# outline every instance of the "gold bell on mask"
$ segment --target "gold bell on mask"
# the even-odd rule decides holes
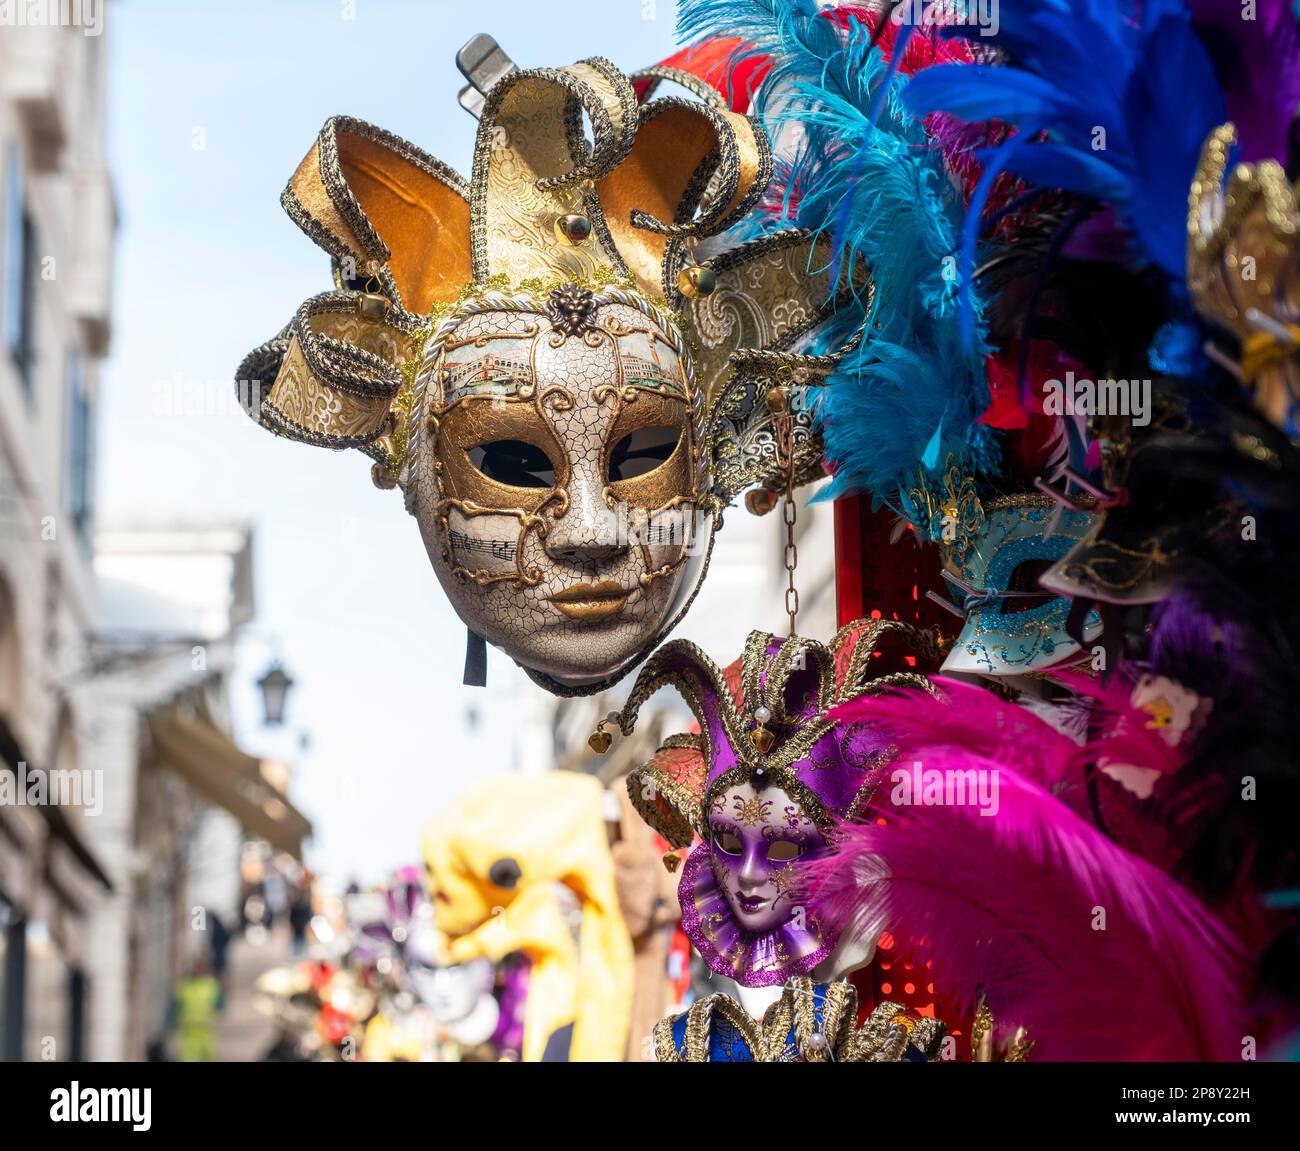
[[[678,289],[684,296],[691,297],[709,296],[717,290],[717,275],[711,268],[692,264],[678,272],[677,283]]]

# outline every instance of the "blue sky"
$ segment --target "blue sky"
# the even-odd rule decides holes
[[[313,742],[300,756],[292,738],[259,731],[251,682],[270,659],[268,647],[254,639],[243,648],[236,700],[237,730],[249,751],[288,754],[298,762],[294,796],[318,826],[313,862],[339,876],[372,877],[415,856],[420,830],[469,776],[508,769],[512,742],[499,723],[473,736],[463,723],[466,707],[484,696],[460,685],[465,632],[446,603],[398,493],[372,488],[365,457],[289,443],[259,429],[233,405],[233,374],[244,353],[277,331],[304,298],[329,287],[327,258],[290,222],[277,203],[281,189],[328,116],[345,112],[393,130],[464,172],[468,170],[475,123],[456,103],[455,51],[474,33],[489,31],[522,66],[565,63],[599,53],[628,69],[652,63],[673,51],[673,5],[662,0],[493,0],[489,3],[314,0],[269,3],[130,0],[109,8],[110,160],[121,213],[113,348],[103,383],[99,446],[99,517],[247,518],[255,524],[259,627],[282,637],[282,656],[298,681],[290,718]],[[487,694],[505,718],[523,675],[494,653]]]

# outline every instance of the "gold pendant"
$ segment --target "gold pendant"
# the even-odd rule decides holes
[[[385,320],[391,308],[391,302],[384,296],[370,292],[365,292],[358,296],[356,302],[357,313],[360,318],[369,322],[380,322]]]

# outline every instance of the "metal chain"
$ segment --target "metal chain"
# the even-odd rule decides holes
[[[785,591],[785,609],[789,618],[789,636],[796,636],[796,619],[799,606],[799,594],[795,584],[795,575],[798,559],[795,531],[797,509],[794,499],[794,487],[795,469],[793,435],[793,417],[788,409],[777,417],[777,435],[779,459],[785,466],[786,482],[783,503],[783,517],[786,528],[786,541],[784,555],[784,566],[787,573],[787,587]]]

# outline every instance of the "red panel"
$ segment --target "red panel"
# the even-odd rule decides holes
[[[924,595],[927,590],[944,593],[938,548],[920,545],[914,532],[905,527],[896,543],[889,542],[899,520],[890,511],[871,512],[869,499],[854,496],[835,502],[836,594],[839,626],[864,618],[894,618],[925,627],[938,626],[951,637],[956,619]],[[928,964],[912,961],[903,948],[886,934],[872,963],[851,977],[859,995],[860,1016],[864,1018],[876,1004],[886,1000],[897,1002],[925,1016],[939,1015],[957,1042],[957,1060],[968,1061],[970,1017],[959,1016],[941,1003],[942,987],[936,997],[934,978]]]
[[[946,1026],[947,1032],[955,1041],[954,1062],[971,1062],[970,1035],[974,1015],[958,1012],[942,1003],[942,988],[935,985],[931,961],[912,960],[887,933],[880,938],[876,955],[871,963],[850,975],[849,979],[858,992],[859,1023],[863,1022],[875,1007],[885,1001],[898,1003],[922,1016],[939,1018]]]
[[[928,545],[921,547],[913,530],[905,527],[896,543],[889,542],[899,519],[886,509],[873,513],[866,497],[849,497],[835,503],[836,590],[839,625],[863,618],[890,618],[910,622],[922,627],[938,626],[951,636],[955,619],[925,596],[927,589],[944,594],[938,549]]]

